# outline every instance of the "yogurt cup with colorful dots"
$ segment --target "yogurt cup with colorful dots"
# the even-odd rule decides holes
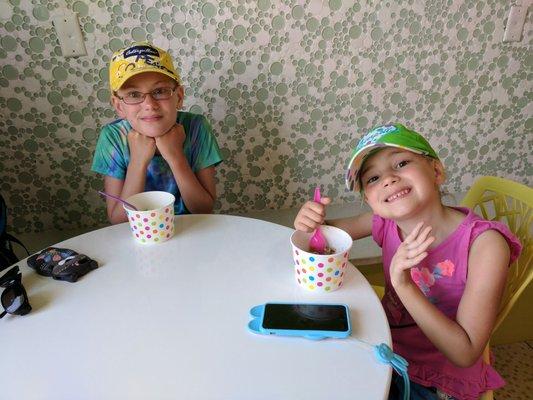
[[[352,246],[353,242],[349,234],[338,228],[331,226],[322,226],[321,230],[327,241],[329,248],[333,250],[333,254],[328,254],[322,255],[309,252],[309,240],[312,234],[299,231],[295,231],[291,237],[291,241],[295,272],[295,277],[299,286],[310,291],[325,293],[339,289],[342,285],[348,263],[349,252]]]
[[[174,233],[174,207],[175,197],[171,193],[160,191],[149,191],[136,194],[126,199],[126,201],[136,207],[138,211],[129,208],[124,206],[133,236],[140,243],[146,244],[161,243],[171,238]]]

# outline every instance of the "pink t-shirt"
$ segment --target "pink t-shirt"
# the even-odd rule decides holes
[[[386,280],[385,294],[382,302],[391,329],[394,351],[408,360],[409,364],[408,370],[411,380],[425,386],[437,388],[448,394],[461,399],[470,400],[478,399],[482,393],[490,389],[497,389],[506,383],[491,366],[484,363],[481,358],[470,368],[461,368],[453,365],[429,340],[417,325],[404,307],[393,288],[390,279],[390,262],[401,242],[398,228],[395,222],[374,215],[372,233],[374,240],[382,247],[384,271]],[[428,252],[428,256],[416,267],[411,269],[411,277],[431,303],[447,316],[455,320],[458,306],[466,285],[469,249],[472,243],[477,236],[487,230],[492,229],[498,231],[508,242],[511,252],[511,263],[517,258],[521,250],[521,245],[505,224],[484,220],[467,208],[455,208],[467,215],[456,230],[440,244]]]

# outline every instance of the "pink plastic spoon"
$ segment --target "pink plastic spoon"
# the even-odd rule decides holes
[[[325,254],[325,249],[327,245],[327,242],[319,227],[317,227],[314,232],[310,239],[309,244],[310,251],[316,253],[321,254]],[[320,187],[316,187],[315,189],[313,202],[320,203],[321,198]]]
[[[138,208],[137,208],[133,205],[118,197],[107,193],[103,191],[98,191],[98,193],[104,196],[106,196],[122,203],[129,208],[133,210],[138,211]]]

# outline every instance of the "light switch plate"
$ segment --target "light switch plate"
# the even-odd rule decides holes
[[[13,12],[13,5],[8,2],[8,0],[0,0],[0,21],[6,21],[11,20]]]
[[[503,39],[504,42],[519,41],[521,40],[523,28],[528,10],[528,6],[525,4],[521,5],[516,5],[511,7],[507,21]]]
[[[65,11],[63,13],[53,16],[52,20],[54,25],[63,56],[67,58],[68,57],[82,56],[87,54],[86,48],[84,42],[82,33],[80,28],[77,13]]]

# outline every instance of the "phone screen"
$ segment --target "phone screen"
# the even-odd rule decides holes
[[[263,321],[263,328],[268,329],[301,330],[342,331],[341,332],[348,331],[349,327],[346,307],[342,305],[299,304],[271,304],[267,303],[265,307]]]

